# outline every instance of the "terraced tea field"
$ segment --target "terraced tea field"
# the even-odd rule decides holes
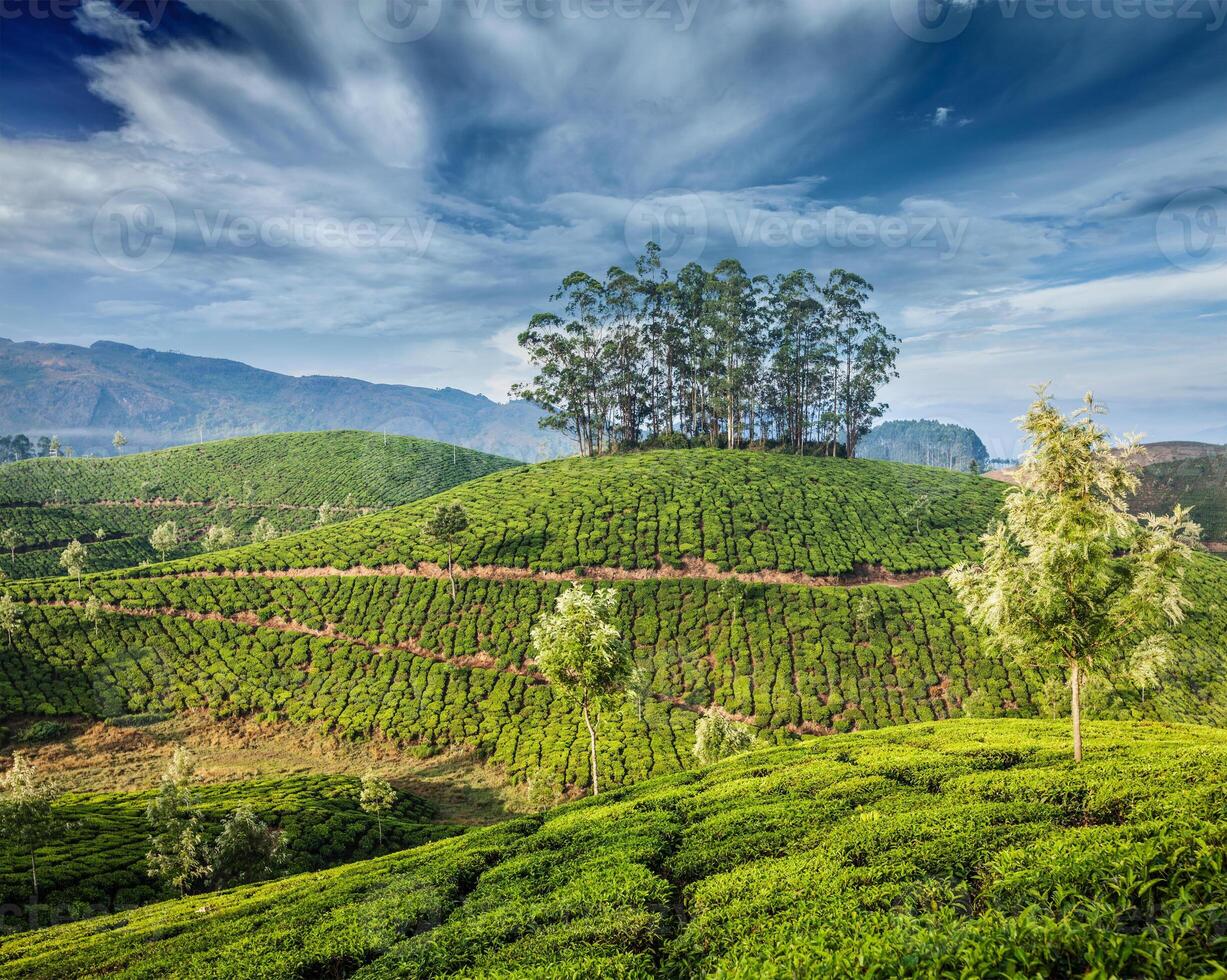
[[[433,821],[434,809],[422,800],[400,793],[394,808],[382,821],[382,845],[374,817],[361,811],[358,804],[359,780],[355,777],[304,775],[199,786],[193,791],[207,837],[215,835],[225,817],[244,805],[279,833],[283,852],[282,875],[311,871],[395,851],[455,834],[460,829]],[[53,809],[62,829],[53,845],[39,850],[38,865],[41,904],[37,918],[45,925],[56,915],[62,920],[94,913],[131,908],[169,897],[173,893],[147,877],[144,857],[149,848],[149,826],[144,810],[155,795],[153,791],[120,793],[70,793],[59,798]],[[6,910],[0,921],[0,933],[35,925],[16,910],[28,907],[30,888],[29,856],[0,841],[0,906]]]
[[[24,612],[11,652],[0,654],[0,712],[92,715],[197,709],[310,724],[347,736],[383,735],[432,747],[467,745],[504,768],[509,778],[562,788],[588,785],[580,718],[535,675],[528,644],[529,628],[567,583],[586,574],[618,589],[620,625],[652,680],[648,703],[605,713],[600,753],[613,785],[688,768],[698,712],[716,704],[756,727],[768,741],[958,716],[969,693],[978,692],[979,711],[1032,718],[1043,709],[1040,679],[1033,671],[985,654],[941,578],[907,573],[923,558],[936,568],[976,551],[976,536],[1000,498],[996,483],[950,472],[895,464],[696,451],[559,462],[486,477],[419,503],[261,545],[74,582],[9,583]],[[1088,696],[1090,716],[1226,724],[1227,565],[1201,556],[1189,581],[1195,605],[1183,628],[1182,658],[1162,684],[1144,693],[1123,680]],[[453,600],[419,525],[439,500],[462,502],[475,519],[460,552],[468,568]],[[630,514],[588,520],[594,500],[638,500]],[[839,573],[887,576],[892,584],[850,584]],[[600,551],[606,563],[567,571]],[[786,581],[802,572],[826,577],[798,585]],[[764,524],[765,509],[782,501],[779,517]],[[98,603],[97,623],[86,619],[85,604]],[[879,538],[858,537],[873,522]]]
[[[520,464],[514,461],[423,439],[355,432],[337,431],[256,436],[105,459],[37,459],[0,467],[0,530],[11,529],[17,537],[13,548],[0,549],[0,570],[14,578],[63,575],[58,556],[70,540],[78,539],[87,547],[89,571],[128,567],[160,558],[148,541],[155,526],[174,520],[180,531],[180,541],[169,551],[172,556],[198,555],[205,530],[216,523],[230,527],[237,543],[248,540],[260,519],[268,520],[279,535],[309,529],[318,522],[320,505],[331,504],[333,521],[406,503],[476,477]]]
[[[1227,735],[1211,728],[1099,722],[1087,726],[1087,761],[1076,767],[1069,761],[1067,726],[1056,722],[963,720],[823,738],[741,755],[709,768],[666,776],[548,812],[346,867],[15,936],[0,945],[0,972],[12,978],[212,976],[650,977],[931,976],[1213,976],[1225,959]]]

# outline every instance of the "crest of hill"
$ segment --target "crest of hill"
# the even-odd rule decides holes
[[[440,503],[461,503],[472,524],[455,554],[460,565],[495,566],[562,572],[594,567],[644,571],[699,562],[724,572],[775,571],[817,576],[849,574],[864,565],[899,573],[946,568],[975,554],[978,539],[1000,502],[1002,488],[994,482],[935,468],[880,462],[699,449],[657,451],[596,458],[571,458],[495,473],[414,504],[278,540],[201,557],[148,572],[377,567],[446,561],[446,552],[423,536],[422,524]]]
[[[304,530],[316,524],[320,505],[330,503],[334,521],[409,502],[483,475],[521,464],[509,459],[418,438],[349,431],[331,431],[246,437],[110,458],[38,459],[0,466],[0,526],[17,532],[17,548],[0,551],[0,570],[13,579],[62,575],[59,553],[74,538],[87,546],[86,571],[95,572],[128,567],[160,557],[149,544],[150,533],[160,524],[173,520],[180,535],[166,557],[196,555],[209,526],[224,525],[242,543],[263,518],[277,535]]]
[[[420,438],[343,430],[242,437],[111,458],[35,459],[0,467],[0,506],[34,502],[89,503],[103,501],[164,500],[314,506],[327,502],[338,505],[349,496],[358,507],[387,507],[403,504],[488,473],[523,465],[515,460]]]
[[[1210,729],[1137,723],[1088,725],[1087,762],[1071,765],[1065,724],[963,720],[827,738],[743,754],[702,770],[680,773],[375,860],[11,937],[0,948],[0,972],[11,978],[204,976],[327,976],[372,979],[399,976],[533,977],[1042,976],[1214,976],[1227,954],[1220,914],[1226,894],[1221,861],[1227,841],[1222,799],[1227,771],[1227,735]]]

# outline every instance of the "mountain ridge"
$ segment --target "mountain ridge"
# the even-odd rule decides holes
[[[529,462],[568,454],[572,448],[565,438],[537,427],[543,412],[523,401],[502,404],[452,387],[438,389],[377,383],[348,377],[322,375],[290,376],[230,359],[205,357],[100,340],[87,347],[0,338],[0,431],[55,435],[73,442],[78,453],[108,452],[114,431],[123,430],[133,450],[157,449],[187,442],[284,431],[357,429],[437,439]]]

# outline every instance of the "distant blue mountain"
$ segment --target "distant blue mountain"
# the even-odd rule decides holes
[[[321,376],[293,377],[259,369],[236,361],[191,356],[102,341],[87,347],[0,339],[0,434],[57,435],[78,453],[110,452],[113,433],[121,429],[129,441],[129,451],[159,448],[196,440],[282,431],[361,429],[432,438],[531,462],[574,452],[569,439],[536,425],[543,412],[527,401],[503,404],[453,388],[437,389],[373,383],[349,378]]]

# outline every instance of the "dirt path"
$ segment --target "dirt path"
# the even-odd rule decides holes
[[[649,569],[629,569],[593,566],[566,571],[547,571],[503,566],[483,565],[454,568],[456,579],[475,579],[495,581],[639,581],[685,579],[737,580],[748,583],[826,587],[851,587],[872,584],[903,587],[941,574],[934,571],[894,573],[877,566],[858,565],[853,572],[839,575],[821,576],[771,570],[756,572],[723,571],[714,563],[688,558],[678,567],[663,565]],[[322,566],[282,570],[234,570],[189,572],[157,577],[164,578],[298,578],[379,576],[392,577],[447,578],[447,570],[434,563],[421,562],[414,566],[402,564],[375,566],[358,565],[345,569]]]

